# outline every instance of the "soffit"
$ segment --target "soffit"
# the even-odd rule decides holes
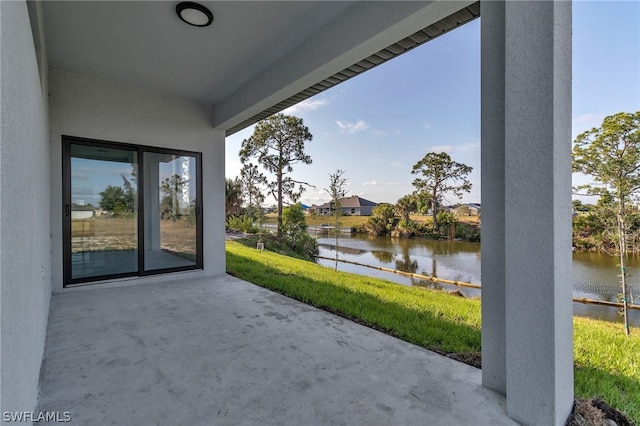
[[[264,69],[289,52],[351,6],[351,1],[330,2],[248,1],[200,1],[214,13],[214,24],[205,28],[192,27],[179,20],[175,12],[176,2],[160,1],[44,1],[43,8],[48,60],[51,67],[131,86],[195,100],[204,104],[213,105],[226,98]]]

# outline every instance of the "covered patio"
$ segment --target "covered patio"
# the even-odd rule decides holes
[[[480,370],[412,345],[374,330],[230,276],[193,279],[106,289],[77,290],[53,296],[41,377],[41,396],[37,412],[71,412],[72,424],[245,425],[463,425],[467,424],[516,425],[506,414],[505,398],[482,386]]]
[[[0,412],[73,411],[77,424],[226,423],[429,424],[510,424],[505,415],[525,424],[564,424],[573,404],[571,262],[571,1],[482,1],[481,46],[483,365],[482,372],[225,276],[224,217],[225,137],[303,100],[369,70],[480,16],[480,1],[264,1],[200,2],[212,12],[208,27],[189,25],[178,14],[177,2],[0,1],[1,62],[0,215]],[[71,210],[86,206],[83,193],[73,199],[73,159],[100,160],[104,149],[120,152],[105,174],[141,184],[135,199],[140,209],[130,238],[139,252],[132,271],[81,278],[81,282],[69,278]],[[197,188],[181,202],[182,212],[193,204],[196,227],[196,263],[162,269],[145,268],[144,250],[156,248],[157,225],[143,214],[157,211],[159,172],[151,178],[151,160],[156,153],[196,161]],[[78,156],[73,149],[92,147],[90,156]],[[178,177],[194,176],[188,166]]]

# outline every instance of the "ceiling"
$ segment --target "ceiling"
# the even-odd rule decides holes
[[[42,5],[48,63],[51,67],[131,86],[194,100],[214,107],[214,125],[230,134],[268,115],[315,94],[478,16],[479,4],[472,1],[446,2],[366,1],[202,1],[214,14],[213,25],[204,28],[192,27],[182,22],[175,13],[176,2],[158,1],[44,1]],[[397,43],[417,32],[411,42]],[[431,31],[420,31],[431,26]],[[395,44],[395,49],[385,49]]]

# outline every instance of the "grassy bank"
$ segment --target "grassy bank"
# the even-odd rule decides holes
[[[227,242],[227,269],[235,276],[281,293],[309,304],[343,315],[412,343],[440,353],[457,354],[462,360],[480,351],[480,301],[452,296],[446,293],[399,285],[388,281],[341,272],[310,263],[269,252],[260,252],[233,242]],[[619,325],[576,317],[574,321],[575,390],[578,397],[590,398],[598,396],[625,413],[637,422],[640,422],[640,330],[634,327],[631,337],[625,338]]]
[[[341,219],[342,227],[357,227],[366,224],[370,216],[343,216]],[[307,226],[320,226],[324,224],[333,224],[334,218],[330,216],[305,215]],[[463,223],[472,224],[479,224],[479,216],[461,216],[455,218]],[[410,219],[416,222],[423,223],[431,223],[432,219],[430,215],[411,215]],[[273,224],[277,224],[277,214],[271,213],[266,215],[265,223]]]

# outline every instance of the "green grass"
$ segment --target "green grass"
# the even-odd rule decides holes
[[[291,258],[266,251],[262,253],[234,242],[227,242],[227,269],[240,278],[279,292],[303,302],[357,319],[361,322],[423,347],[444,352],[476,352],[480,350],[480,306],[478,300],[469,300],[449,296],[442,292],[429,292],[419,288],[402,286],[388,281],[332,270],[307,261]]]
[[[580,397],[600,397],[610,405],[622,411],[636,422],[640,424],[640,328],[631,328],[632,335],[628,337],[624,335],[622,325],[579,317],[574,317],[574,351],[575,373],[575,394]]]
[[[307,303],[350,318],[414,344],[441,353],[465,354],[479,352],[481,348],[481,334],[480,301],[452,296],[444,292],[400,285],[384,280],[337,271],[305,261],[291,258],[266,251],[262,253],[234,242],[227,242],[227,268],[232,275]],[[621,325],[574,317],[575,397],[588,398],[599,397],[626,414],[636,422],[640,422],[640,328],[633,328],[631,337],[624,336]]]

